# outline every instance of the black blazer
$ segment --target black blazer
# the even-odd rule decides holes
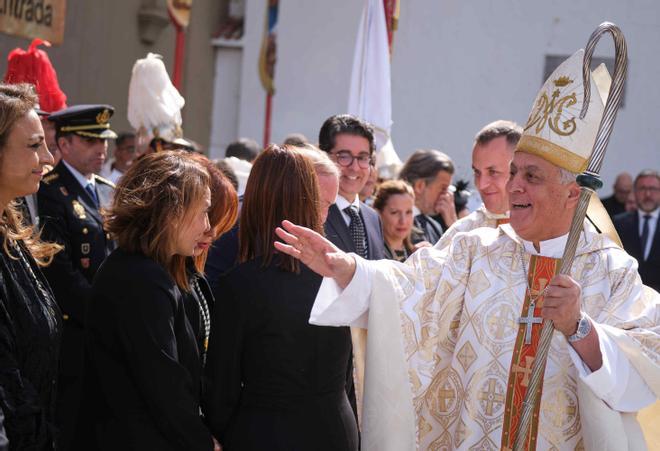
[[[83,430],[96,432],[96,447],[90,445],[87,449],[116,450],[158,450],[209,451],[213,448],[211,435],[200,417],[201,364],[194,330],[187,318],[184,297],[164,268],[149,258],[117,249],[108,258],[98,271],[92,288],[87,329],[86,349],[85,402],[81,416],[92,423]]]
[[[414,217],[414,227],[411,236],[413,244],[416,244],[423,241],[427,241],[433,245],[435,245],[440,238],[443,232],[443,228],[440,223],[431,217],[420,213]]]
[[[625,250],[638,261],[639,267],[639,273],[644,284],[653,288],[657,291],[660,291],[660,224],[656,223],[655,231],[647,261],[643,260],[639,230],[640,226],[638,212],[634,211],[620,214],[615,217],[613,221],[616,229],[620,237]]]
[[[283,271],[276,266],[277,256],[271,265],[263,268],[261,258],[240,264],[221,278],[213,292],[219,301],[215,309],[205,375],[204,411],[213,434],[218,438],[226,451],[294,450],[339,451],[355,451],[357,447],[357,425],[345,392],[346,369],[350,356],[350,330],[345,327],[322,327],[309,324],[309,316],[322,279],[302,264],[300,274]]]
[[[359,211],[365,227],[368,246],[368,260],[374,260],[385,259],[384,238],[383,239],[382,227],[379,216],[375,210],[363,203],[360,203]],[[351,238],[349,229],[339,208],[334,204],[329,207],[327,220],[324,226],[326,237],[330,241],[343,251],[348,252],[356,252],[355,246]]]

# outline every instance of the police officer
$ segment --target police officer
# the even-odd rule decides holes
[[[51,265],[44,272],[53,290],[56,299],[63,313],[64,322],[63,339],[61,350],[58,389],[57,421],[60,432],[59,449],[66,451],[72,449],[72,441],[78,419],[77,415],[81,403],[84,338],[84,321],[86,306],[90,295],[92,279],[100,265],[113,248],[114,244],[104,230],[100,208],[109,206],[114,188],[113,183],[95,174],[101,170],[106,157],[108,139],[114,139],[117,135],[110,128],[109,120],[115,110],[110,105],[77,105],[52,114],[48,118],[55,124],[57,145],[63,158],[49,174],[45,176],[38,192],[38,205],[40,221],[43,226],[42,238],[64,245],[64,250],[56,255]]]

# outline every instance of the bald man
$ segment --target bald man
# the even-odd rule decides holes
[[[618,214],[625,212],[625,206],[626,200],[632,191],[633,185],[633,180],[630,174],[626,172],[621,172],[616,178],[613,187],[614,193],[609,197],[602,199],[602,203],[611,218]]]

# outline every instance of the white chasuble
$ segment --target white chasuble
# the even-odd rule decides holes
[[[463,218],[459,219],[446,230],[438,241],[433,247],[439,251],[449,246],[452,240],[458,233],[471,231],[481,227],[486,227],[495,228],[501,224],[509,223],[509,213],[501,214],[490,213],[483,203],[479,208]]]
[[[421,249],[405,262],[357,260],[356,275],[342,292],[332,279],[324,279],[309,320],[312,324],[368,326],[362,424],[362,449],[383,451],[459,449],[500,450],[509,371],[520,324],[530,257],[535,251],[531,243],[522,241],[507,224],[494,228],[483,228],[456,236],[450,246],[441,251],[430,248]],[[583,309],[592,318],[599,336],[604,366],[591,374],[562,334],[555,331],[546,367],[541,400],[536,447],[540,450],[571,450],[584,448],[582,417],[586,415],[578,398],[578,384],[592,395],[590,409],[598,403],[620,412],[635,412],[652,403],[660,392],[660,297],[655,291],[643,296],[636,261],[585,222],[571,276],[581,284]],[[566,236],[541,243],[540,255],[560,259],[566,240]]]

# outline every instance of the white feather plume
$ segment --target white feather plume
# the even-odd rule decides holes
[[[182,136],[181,127],[182,121],[181,110],[185,104],[185,100],[171,82],[161,56],[153,53],[148,53],[146,58],[137,60],[133,67],[129,86],[128,103],[128,120],[135,130],[142,129],[153,136],[157,136],[169,141]]]

